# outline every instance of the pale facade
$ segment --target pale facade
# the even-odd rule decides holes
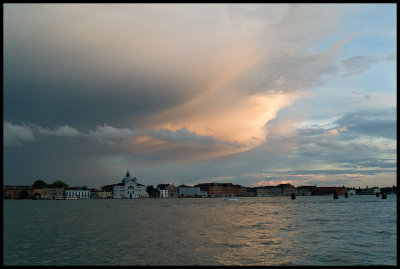
[[[65,198],[68,199],[74,198],[83,199],[89,199],[90,197],[90,190],[66,190],[65,193]]]
[[[149,196],[146,190],[146,186],[139,183],[137,183],[137,191],[139,198],[148,198]]]
[[[122,179],[122,183],[114,185],[113,188],[113,198],[122,199],[120,198],[128,199],[132,199],[146,197],[148,196],[144,185],[137,183],[137,178],[135,177],[131,177],[129,173],[129,171],[127,171],[126,176]]]
[[[160,192],[160,198],[168,198],[168,190],[159,190]]]
[[[99,198],[103,199],[107,198],[111,198],[113,197],[112,192],[105,192],[101,191],[100,193],[100,191],[97,193],[98,197]]]

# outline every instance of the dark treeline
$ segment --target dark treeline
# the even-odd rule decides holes
[[[42,180],[36,180],[32,185],[34,189],[50,188],[54,188],[73,189],[77,189],[88,190],[88,187],[86,186],[79,187],[81,186],[74,187],[71,187],[67,184],[60,180],[57,180],[50,184],[49,184]]]

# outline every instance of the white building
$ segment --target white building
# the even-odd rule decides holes
[[[356,195],[356,190],[352,189],[348,190],[348,195]]]
[[[68,199],[74,198],[83,199],[89,199],[90,197],[90,190],[81,190],[77,189],[79,190],[66,190],[65,193],[65,198]]]
[[[168,198],[168,190],[164,189],[165,190],[159,190],[160,192],[160,198]]]
[[[129,173],[129,171],[127,171],[126,176],[122,179],[122,183],[117,184],[113,186],[113,198],[123,198],[132,199],[137,198],[148,197],[145,186],[141,184],[137,183],[137,178],[135,177],[131,177]]]

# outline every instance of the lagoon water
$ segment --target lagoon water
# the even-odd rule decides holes
[[[330,196],[297,197],[294,201],[287,197],[247,197],[232,201],[226,201],[222,198],[150,199],[121,200],[117,199],[95,200],[3,200],[3,265],[10,265],[340,265],[397,265],[397,195],[388,195],[387,200],[370,195],[345,198],[341,195],[337,201]]]

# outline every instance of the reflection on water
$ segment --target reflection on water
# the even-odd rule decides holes
[[[391,195],[385,200],[370,196],[351,196],[347,199],[341,197],[334,201],[331,196],[309,197],[297,197],[296,201],[287,197],[248,197],[233,201],[225,201],[221,198],[173,199],[105,200],[38,201],[4,201],[4,265],[11,265],[375,265],[379,264],[396,265],[396,195]]]

